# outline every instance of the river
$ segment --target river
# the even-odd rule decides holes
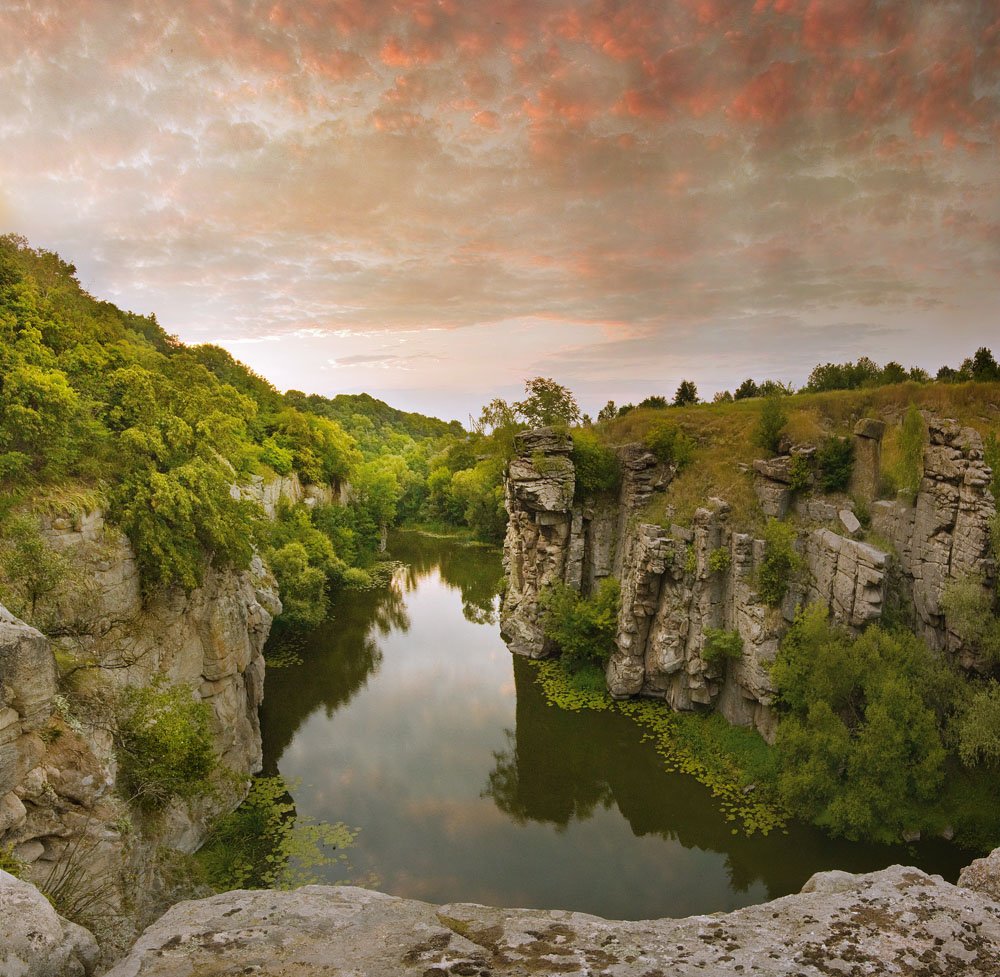
[[[499,552],[413,533],[393,533],[388,555],[406,564],[386,589],[351,593],[338,603],[330,620],[305,639],[298,664],[268,670],[262,715],[266,772],[290,780],[298,814],[360,829],[347,866],[332,869],[326,881],[366,884],[392,894],[435,902],[465,901],[513,907],[574,909],[613,918],[638,919],[725,911],[795,892],[816,871],[835,868],[860,873],[904,861],[953,880],[970,856],[941,842],[894,848],[837,841],[806,825],[790,824],[787,834],[743,837],[723,818],[708,790],[686,775],[668,773],[633,721],[616,712],[569,712],[547,705],[528,662],[510,655],[498,632],[495,595],[502,571]]]

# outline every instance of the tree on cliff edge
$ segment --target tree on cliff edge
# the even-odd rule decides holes
[[[515,407],[518,413],[530,427],[541,427],[554,424],[571,424],[580,420],[581,412],[573,394],[565,387],[548,378],[537,377],[525,382],[526,399],[517,403]]]

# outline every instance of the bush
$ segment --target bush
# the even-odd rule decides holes
[[[778,788],[790,809],[839,835],[897,842],[904,829],[923,826],[928,816],[925,808],[936,798],[943,781],[946,755],[941,734],[949,703],[954,699],[953,678],[939,665],[921,641],[909,632],[887,632],[874,625],[856,639],[843,629],[829,624],[826,607],[817,604],[800,613],[781,645],[771,671],[784,714],[779,723],[776,742],[781,764]]]
[[[849,483],[853,471],[854,457],[854,445],[850,439],[839,437],[828,437],[821,443],[816,453],[816,464],[819,488],[824,492],[832,492],[845,491]]]
[[[796,454],[791,460],[789,467],[790,480],[789,487],[792,492],[799,492],[809,487],[812,482],[812,468],[808,456],[801,454]]]
[[[778,606],[784,598],[792,578],[801,566],[801,559],[794,549],[795,531],[791,526],[774,519],[769,519],[764,531],[765,550],[763,559],[757,573],[757,585],[762,599],[771,606]]]
[[[923,473],[923,453],[925,437],[925,427],[923,419],[915,405],[911,403],[904,418],[900,434],[899,458],[894,475],[900,491],[906,494],[911,503],[916,499]]]
[[[115,744],[120,766],[119,781],[129,800],[150,811],[159,810],[173,799],[188,799],[207,794],[211,789],[209,780],[218,765],[210,726],[212,712],[207,704],[195,698],[192,687],[168,685],[161,677],[148,687],[126,689],[121,694],[118,706]]]
[[[571,670],[576,671],[587,665],[602,667],[606,665],[614,646],[620,597],[619,582],[611,576],[601,581],[593,595],[588,599],[566,585],[555,583],[540,596],[543,634],[559,647],[562,659]]]
[[[705,640],[701,655],[702,659],[707,663],[712,664],[720,661],[737,660],[741,657],[743,650],[743,640],[738,631],[712,628],[705,628],[704,633]]]
[[[661,421],[652,426],[647,433],[643,441],[644,446],[657,457],[660,462],[673,465],[680,471],[689,464],[694,454],[694,442],[677,427]]]
[[[981,654],[989,665],[1000,663],[1000,620],[994,612],[991,594],[985,587],[981,579],[974,575],[960,580],[952,580],[946,584],[941,599],[941,606],[945,614],[947,624],[972,650]]]
[[[579,498],[602,492],[612,492],[617,490],[620,483],[621,475],[620,463],[614,451],[603,444],[592,430],[584,428],[571,431],[573,448],[571,457],[575,467],[576,481],[576,493]]]
[[[1000,762],[1000,685],[993,680],[974,695],[958,724],[958,752],[963,764],[969,767],[980,765],[997,766]]]
[[[707,563],[709,571],[713,573],[728,571],[731,565],[731,554],[728,548],[724,547],[718,547],[709,554]]]
[[[756,427],[754,431],[754,443],[773,454],[778,452],[781,439],[788,417],[781,395],[772,395],[764,399],[762,410]]]

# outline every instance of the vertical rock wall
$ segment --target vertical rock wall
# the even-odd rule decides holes
[[[773,691],[767,668],[798,606],[819,601],[845,626],[857,631],[881,618],[892,580],[901,586],[931,647],[957,652],[965,665],[976,665],[975,657],[946,626],[939,601],[947,581],[978,573],[989,584],[996,570],[989,557],[989,526],[996,511],[978,433],[932,417],[921,485],[915,506],[879,501],[872,506],[872,528],[895,547],[895,554],[853,538],[860,528],[848,501],[809,496],[795,501],[799,551],[805,570],[779,609],[764,604],[754,584],[766,544],[730,526],[729,507],[723,499],[707,499],[689,527],[643,524],[638,517],[653,493],[666,487],[672,474],[636,444],[620,449],[624,479],[617,499],[581,504],[575,501],[570,439],[547,429],[520,435],[505,485],[510,522],[504,547],[508,586],[501,617],[501,632],[515,653],[539,657],[553,652],[542,635],[537,598],[555,580],[589,594],[597,581],[613,572],[621,582],[621,605],[615,646],[607,671],[608,690],[617,697],[640,695],[663,698],[675,709],[715,708],[735,724],[756,726],[768,737],[774,732]],[[766,513],[783,516],[792,504],[790,455],[756,463],[751,477]],[[864,418],[854,429],[858,455],[854,485],[863,500],[876,494],[883,422]],[[743,643],[742,657],[730,662],[705,659],[705,629],[737,631]],[[790,450],[809,453],[808,445]]]
[[[147,685],[158,676],[173,684],[187,684],[211,707],[216,751],[222,764],[244,778],[261,768],[261,743],[257,709],[263,694],[264,663],[262,652],[274,614],[281,612],[275,582],[257,558],[247,572],[207,571],[203,585],[189,594],[172,590],[144,603],[140,594],[138,569],[129,542],[94,513],[48,519],[44,532],[51,546],[71,557],[76,572],[55,600],[57,644],[0,608],[0,846],[13,846],[14,854],[28,864],[31,877],[40,883],[70,857],[82,859],[97,888],[112,879],[143,901],[143,877],[148,874],[156,844],[191,852],[202,842],[209,820],[238,803],[242,795],[238,784],[193,806],[176,804],[148,829],[156,835],[133,846],[127,805],[115,794],[116,770],[108,716],[101,716],[101,703],[109,703],[117,687]],[[55,653],[60,649],[88,666],[79,674],[95,710],[75,716],[56,688]]]

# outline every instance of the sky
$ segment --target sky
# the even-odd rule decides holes
[[[982,344],[1000,346],[1000,0],[298,0],[0,0],[0,232],[14,232],[74,263],[87,290],[133,311],[150,313],[187,343],[218,343],[278,386],[328,394],[366,390],[398,406],[465,420],[494,396],[517,398],[527,377],[550,376],[573,389],[585,410],[673,391],[682,378],[694,379],[704,397],[750,376],[802,383],[815,363],[868,356],[931,368],[958,362]]]

